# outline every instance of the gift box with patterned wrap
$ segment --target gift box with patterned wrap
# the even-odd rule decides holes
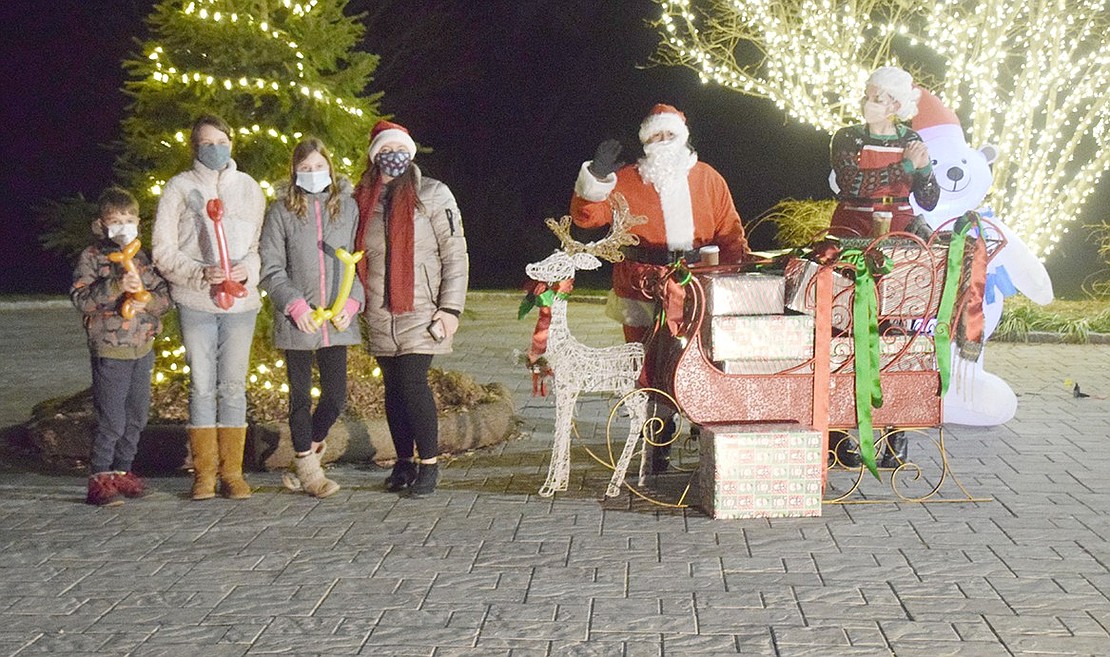
[[[902,237],[890,237],[878,243],[878,249],[887,259],[892,271],[876,279],[876,293],[879,314],[888,317],[910,317],[914,318],[935,317],[938,310],[948,255],[948,244],[936,243],[924,248],[918,241]],[[844,248],[863,249],[870,245],[870,240],[847,238],[841,241]]]
[[[805,360],[813,357],[814,319],[808,315],[731,315],[711,317],[710,326],[710,351],[712,360],[723,361],[734,359],[796,359]]]
[[[761,315],[782,314],[784,310],[784,294],[785,284],[783,276],[760,273],[735,273],[731,274],[708,274],[700,277],[706,293],[708,314],[712,316],[729,315]]]
[[[718,362],[717,367],[727,374],[742,374],[746,375],[787,373],[796,374],[812,373],[812,359],[756,359],[731,359]]]
[[[787,262],[784,274],[785,292],[784,302],[785,308],[810,315],[816,314],[816,283],[815,278],[820,266],[812,261],[799,258],[793,258]],[[831,318],[833,327],[846,330],[852,323],[852,310],[851,306],[854,283],[844,275],[835,271],[832,273],[833,293]]]
[[[809,427],[793,424],[762,424],[758,425],[721,425],[704,427],[700,435],[699,498],[702,509],[713,518],[807,517],[821,516],[823,454],[821,433]]]
[[[934,342],[932,337],[924,335],[910,336],[880,336],[879,342],[880,354],[880,370],[889,372],[910,371],[933,371],[937,369]],[[830,344],[830,366],[833,371],[842,372],[853,371],[851,366],[843,367],[854,356],[854,339],[845,337],[834,337]]]

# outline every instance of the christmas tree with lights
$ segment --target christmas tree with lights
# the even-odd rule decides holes
[[[131,77],[124,90],[134,99],[124,120],[119,173],[133,191],[143,197],[142,207],[153,210],[165,181],[193,165],[188,133],[195,118],[206,113],[222,116],[233,128],[233,156],[239,169],[253,176],[271,197],[277,181],[287,178],[292,148],[303,136],[319,136],[332,152],[334,165],[349,176],[361,170],[369,131],[379,116],[379,94],[365,94],[379,57],[355,49],[365,30],[360,17],[344,14],[348,0],[166,0],[157,4],[147,20],[150,38],[141,45],[141,54],[123,62]],[[248,378],[248,399],[252,421],[272,420],[284,414],[287,389],[281,353],[273,349],[270,337],[271,314],[267,306],[259,316]],[[156,342],[154,409],[164,419],[178,419],[186,416],[188,371],[182,344],[170,316],[166,332]],[[351,356],[364,359],[365,372],[376,372],[372,359],[360,353]],[[358,381],[352,381],[352,396],[376,396],[362,392]]]
[[[152,207],[166,180],[193,164],[188,139],[190,124],[201,114],[219,114],[233,127],[233,154],[239,169],[251,174],[271,196],[274,181],[286,178],[292,148],[303,136],[319,136],[334,154],[336,166],[349,175],[363,165],[361,158],[371,126],[378,119],[380,94],[365,94],[379,57],[355,49],[366,30],[359,17],[344,14],[348,0],[169,0],[157,3],[147,20],[150,36],[137,56],[123,62],[131,77],[124,89],[133,99],[122,125],[122,152],[118,164],[119,173],[132,190],[146,197],[143,207]]]

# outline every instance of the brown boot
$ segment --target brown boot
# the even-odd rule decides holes
[[[318,498],[325,498],[337,492],[340,488],[339,484],[327,478],[324,473],[317,454],[311,453],[294,457],[294,466],[297,479],[299,479],[301,487],[306,493]]]
[[[247,427],[218,427],[219,474],[222,485],[222,494],[231,499],[245,499],[251,497],[251,488],[244,478],[242,472]]]
[[[218,455],[217,446],[217,427],[187,427],[194,470],[194,481],[191,494],[193,500],[206,500],[215,497],[216,493]]]

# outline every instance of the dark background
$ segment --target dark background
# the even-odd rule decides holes
[[[768,102],[699,83],[693,71],[649,66],[658,37],[648,23],[659,14],[651,0],[541,2],[523,0],[394,1],[352,0],[349,10],[370,12],[366,49],[383,57],[370,91],[384,91],[382,108],[434,151],[417,159],[427,174],[446,181],[458,197],[470,243],[473,287],[514,287],[524,279],[523,266],[558,245],[541,221],[566,212],[578,167],[607,136],[622,139],[627,161],[638,157],[637,125],[655,102],[667,102],[686,112],[699,157],[719,170],[728,181],[741,215],[747,225],[781,198],[828,198],[827,134],[789,121]],[[137,50],[153,0],[6,0],[1,7],[3,99],[0,181],[0,292],[65,292],[69,283],[71,264],[38,248],[34,204],[79,192],[92,199],[113,180],[114,142],[128,99],[120,92],[125,76],[119,61]],[[1059,293],[1075,295],[1083,276],[1102,267],[1085,229],[1074,228],[1048,262]],[[1104,180],[1080,223],[1091,223],[1102,216],[1110,195]],[[751,236],[754,247],[773,246],[766,225]],[[606,273],[582,277],[585,284],[603,285]]]

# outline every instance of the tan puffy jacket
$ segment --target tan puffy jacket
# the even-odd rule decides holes
[[[453,347],[451,338],[437,343],[427,331],[434,312],[441,308],[461,312],[464,308],[468,279],[468,255],[461,217],[455,199],[447,186],[440,181],[424,176],[416,169],[417,191],[423,210],[417,208],[414,220],[414,306],[411,312],[393,316],[385,305],[385,279],[386,257],[385,226],[381,201],[375,208],[366,228],[363,248],[367,262],[366,304],[362,315],[365,321],[364,343],[371,354],[377,356],[395,356],[414,353],[431,354],[449,353]]]

